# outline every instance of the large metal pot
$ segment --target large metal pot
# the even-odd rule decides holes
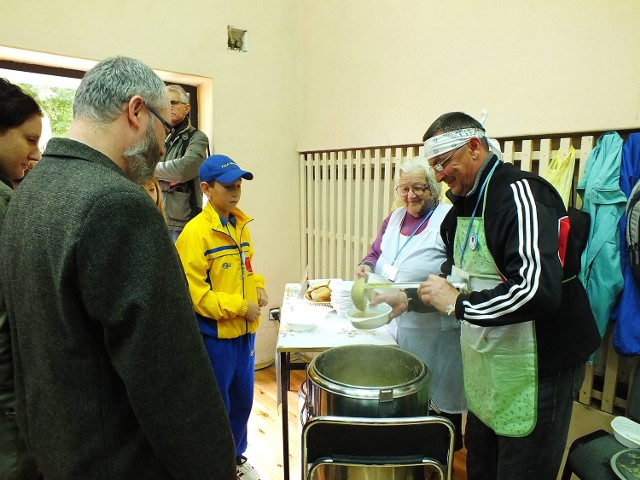
[[[430,372],[421,360],[409,353],[393,347],[366,345],[357,345],[332,348],[320,354],[312,360],[307,369],[306,392],[300,391],[306,398],[301,416],[302,423],[306,422],[309,416],[331,415],[365,417],[399,417],[428,415],[428,387]],[[421,467],[398,467],[383,469],[363,467],[344,467],[329,465],[316,477],[323,480],[423,480],[425,470]]]
[[[369,345],[355,345],[332,348],[320,354],[312,360],[308,367],[307,413],[312,416],[327,415],[370,417],[398,417],[428,415],[428,385],[431,373],[421,360],[409,353],[393,347]]]

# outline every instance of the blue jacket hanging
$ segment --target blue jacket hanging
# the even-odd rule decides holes
[[[624,282],[624,286],[618,302],[610,317],[615,321],[613,343],[614,347],[619,354],[626,355],[640,355],[640,286],[633,277],[627,257],[625,239],[626,215],[624,212],[620,222],[621,265]],[[622,160],[620,178],[620,188],[628,198],[635,183],[640,180],[640,133],[631,133],[622,150]]]
[[[616,132],[607,132],[599,139],[596,146],[589,156],[584,175],[577,190],[583,202],[582,210],[590,213],[591,221],[589,237],[586,248],[582,255],[580,278],[586,289],[601,336],[603,336],[613,307],[624,285],[620,262],[620,239],[619,222],[626,205],[626,195],[619,189],[622,139]]]

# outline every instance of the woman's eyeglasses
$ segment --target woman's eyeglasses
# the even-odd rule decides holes
[[[396,187],[396,193],[400,196],[407,196],[410,190],[414,195],[419,196],[424,194],[428,190],[428,186],[423,184],[417,184],[412,186],[404,185],[400,185]]]

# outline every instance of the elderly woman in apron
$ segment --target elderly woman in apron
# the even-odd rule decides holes
[[[399,206],[384,220],[370,251],[356,268],[355,273],[358,279],[371,272],[383,276],[391,282],[422,282],[431,274],[439,274],[446,255],[440,232],[441,222],[452,206],[440,201],[441,187],[435,180],[434,175],[424,157],[417,157],[405,161],[399,168],[395,183]],[[448,417],[453,422],[456,429],[456,448],[461,448],[461,424],[462,414],[466,409],[466,401],[463,392],[459,321],[435,311],[429,312],[407,312],[394,319],[397,326],[394,330],[399,347],[415,355],[423,361],[432,373],[429,390],[432,412]]]

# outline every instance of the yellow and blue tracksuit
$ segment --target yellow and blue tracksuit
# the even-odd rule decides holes
[[[247,448],[247,425],[253,401],[255,332],[258,328],[260,319],[251,323],[244,317],[248,308],[247,301],[258,302],[257,288],[264,288],[264,277],[253,272],[251,264],[253,249],[250,233],[247,225],[252,219],[239,209],[234,209],[228,221],[221,218],[211,205],[207,204],[201,213],[187,224],[177,240],[176,245],[189,285],[189,289],[198,322],[229,417],[236,445],[236,456],[240,456]]]

